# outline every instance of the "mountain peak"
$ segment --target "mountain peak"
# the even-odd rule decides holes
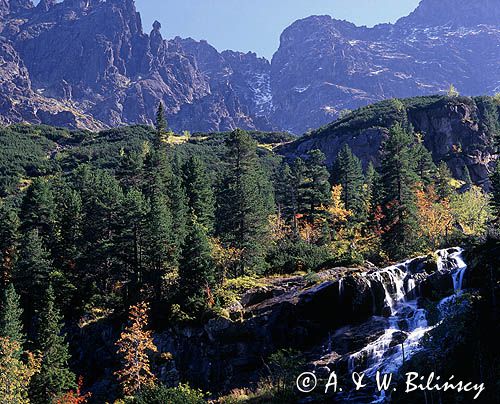
[[[397,24],[408,23],[413,25],[426,26],[449,25],[449,24],[461,26],[473,26],[482,24],[489,25],[500,25],[500,0],[421,0],[419,6],[408,17],[404,17],[399,20]]]

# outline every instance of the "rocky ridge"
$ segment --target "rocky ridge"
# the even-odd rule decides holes
[[[206,42],[177,38],[166,40],[160,35],[161,23],[155,22],[149,34],[145,33],[133,0],[42,0],[35,6],[32,0],[0,0],[0,124],[23,121],[93,129],[135,123],[152,123],[158,100],[165,102],[171,126],[176,130],[221,131],[236,128],[269,130],[276,129],[299,133],[332,121],[345,109],[351,109],[387,98],[430,94],[444,92],[452,82],[462,93],[469,95],[492,94],[500,89],[500,71],[498,64],[498,48],[500,44],[500,0],[473,2],[462,0],[423,0],[413,13],[394,24],[382,24],[371,28],[361,27],[326,16],[314,16],[295,22],[282,33],[280,47],[270,62],[254,54],[229,51],[219,52]]]

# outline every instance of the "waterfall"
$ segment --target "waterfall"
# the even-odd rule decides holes
[[[384,292],[384,303],[390,310],[390,315],[386,320],[387,324],[382,335],[358,351],[350,354],[347,359],[347,363],[349,372],[364,372],[368,376],[372,376],[378,371],[385,373],[394,373],[410,358],[420,349],[420,341],[425,334],[435,327],[428,324],[426,310],[419,307],[417,300],[418,296],[418,282],[411,270],[412,259],[401,264],[374,271],[364,275],[371,285],[381,284]],[[449,273],[453,280],[454,294],[442,300],[438,306],[442,306],[461,292],[463,287],[463,280],[467,267],[462,257],[463,249],[458,248],[437,251],[437,267],[440,272]]]
[[[453,283],[454,290],[457,294],[461,292],[463,287],[463,281],[464,275],[467,269],[467,265],[464,261],[462,255],[464,251],[462,248],[455,248],[447,250],[442,250],[438,252],[438,270],[442,272],[447,270],[451,271]]]

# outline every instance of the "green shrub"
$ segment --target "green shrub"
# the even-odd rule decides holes
[[[271,273],[288,274],[298,271],[315,271],[320,269],[327,262],[331,261],[333,257],[331,253],[327,247],[308,243],[302,240],[286,240],[273,247],[268,257],[269,264]]]
[[[182,384],[175,388],[168,388],[164,386],[157,386],[143,391],[127,402],[130,404],[203,404],[207,403],[206,396],[201,390],[191,388],[188,384]]]

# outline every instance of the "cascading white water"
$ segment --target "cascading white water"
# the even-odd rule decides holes
[[[464,250],[460,248],[456,248],[448,250],[442,250],[438,252],[438,270],[443,271],[451,271],[452,275],[454,289],[455,293],[461,293],[463,286],[463,279],[468,265],[464,261],[462,255]]]
[[[370,376],[374,375],[377,371],[384,373],[392,373],[397,371],[402,365],[407,360],[420,349],[420,341],[423,336],[434,327],[428,325],[426,310],[417,306],[417,281],[410,270],[411,260],[402,264],[390,267],[365,275],[370,282],[381,283],[385,294],[384,301],[391,314],[387,319],[387,327],[382,335],[359,351],[352,353],[348,358],[348,368],[350,372],[361,371]],[[463,250],[459,248],[438,251],[437,267],[440,272],[450,272],[453,280],[455,294],[459,294],[463,286],[463,279],[467,266],[462,257]],[[442,300],[440,306],[452,298],[448,297]]]

